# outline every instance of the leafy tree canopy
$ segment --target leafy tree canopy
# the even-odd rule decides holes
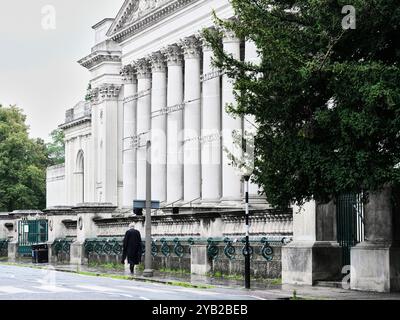
[[[44,141],[40,139],[30,139],[28,133],[28,127],[25,123],[26,118],[20,109],[14,106],[8,107],[2,107],[0,104],[0,211],[6,211],[10,212],[14,210],[25,209],[43,209],[46,205],[45,197],[46,179],[46,168],[49,164],[46,148]]]
[[[254,115],[259,128],[255,143],[255,165],[254,180],[262,187],[269,202],[276,206],[285,206],[294,202],[300,204],[310,199],[327,200],[339,192],[359,189],[376,190],[388,183],[400,183],[400,141],[400,7],[397,0],[233,0],[232,4],[237,16],[236,21],[222,21],[216,17],[216,30],[206,30],[203,35],[213,48],[215,55],[215,64],[234,79],[237,92],[237,105],[230,107],[232,113]],[[222,28],[234,31],[240,38],[253,41],[256,45],[262,59],[258,65],[237,61],[222,51],[220,46]],[[343,29],[342,22],[346,15],[341,12],[345,5],[354,5],[356,16],[356,29]]]
[[[65,151],[64,134],[63,130],[59,129],[55,129],[50,134],[52,141],[46,145],[47,149],[47,152],[52,166],[53,165],[59,165],[64,163],[65,161]]]

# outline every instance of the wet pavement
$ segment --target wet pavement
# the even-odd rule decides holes
[[[261,281],[254,279],[252,281],[252,290],[245,290],[243,280],[236,280],[194,275],[162,272],[155,271],[153,278],[144,278],[141,271],[136,271],[130,282],[127,280],[118,280],[130,283],[152,283],[160,286],[165,286],[167,291],[171,284],[181,283],[186,283],[192,286],[191,290],[207,287],[208,292],[221,290],[228,296],[233,294],[241,294],[251,299],[266,300],[288,300],[294,297],[294,292],[299,299],[320,300],[400,300],[400,293],[372,293],[355,291],[344,288],[337,288],[318,286],[319,287],[284,285],[279,285],[265,280]],[[109,268],[81,266],[65,264],[48,265],[50,264],[33,265],[29,260],[16,262],[19,266],[13,266],[16,268],[23,266],[33,268],[43,268],[46,270],[54,270],[72,274],[79,272],[101,275],[131,276],[128,266],[126,264],[125,269],[115,270]],[[162,295],[158,298],[170,300],[171,296],[166,295]],[[212,294],[210,299],[218,298]],[[100,279],[103,277],[92,277],[91,278]],[[3,264],[0,260],[0,268]],[[1,292],[1,282],[0,284],[0,294]],[[208,287],[213,285],[213,289]]]

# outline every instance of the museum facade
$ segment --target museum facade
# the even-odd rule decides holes
[[[241,153],[235,142],[235,134],[252,133],[255,127],[251,119],[235,118],[226,111],[225,106],[235,102],[235,98],[232,81],[212,65],[213,53],[201,37],[201,30],[214,26],[212,10],[222,19],[233,18],[234,12],[228,0],[181,0],[175,1],[159,0],[155,1],[126,1],[115,19],[105,19],[94,26],[95,44],[90,54],[78,62],[91,73],[90,89],[86,100],[67,111],[65,123],[60,126],[65,134],[65,165],[48,168],[47,189],[47,207],[63,205],[73,206],[82,203],[108,203],[126,209],[132,208],[133,200],[144,200],[146,195],[146,143],[151,140],[152,186],[152,199],[161,202],[161,207],[242,207],[244,191],[241,173],[231,164],[230,155]],[[257,62],[258,58],[256,49],[253,43],[239,39],[230,32],[225,32],[221,42],[226,52],[238,59]],[[266,207],[266,203],[258,194],[258,186],[252,185],[250,191],[254,204]]]

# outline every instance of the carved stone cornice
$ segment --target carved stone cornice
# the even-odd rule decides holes
[[[89,70],[98,65],[105,62],[119,63],[121,62],[121,58],[122,52],[118,51],[113,52],[105,51],[97,51],[78,61],[78,63]]]
[[[199,59],[201,54],[201,44],[202,44],[200,40],[197,36],[192,36],[182,39],[179,44],[182,48],[185,59]]]
[[[162,52],[160,51],[159,51],[150,55],[149,58],[153,74],[155,72],[166,72],[166,58]]]
[[[170,16],[187,6],[200,0],[142,0],[140,1],[136,0],[126,1],[125,7],[123,7],[120,13],[117,17],[108,34],[115,42],[120,43],[140,32],[148,28],[169,16]],[[144,10],[140,10],[140,6],[144,6]]]
[[[137,71],[137,78],[140,79],[146,79],[151,78],[151,71],[150,64],[148,58],[143,58],[138,60],[133,63],[134,66]]]
[[[127,65],[122,68],[120,73],[125,84],[129,84],[133,82],[136,78],[136,72],[135,68],[131,65]]]
[[[183,60],[182,50],[180,46],[176,44],[174,44],[168,46],[162,50],[162,52],[166,57],[168,66],[182,66]]]

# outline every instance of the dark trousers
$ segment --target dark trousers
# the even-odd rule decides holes
[[[134,267],[135,265],[134,264],[130,264],[130,271],[133,275],[134,271]]]

